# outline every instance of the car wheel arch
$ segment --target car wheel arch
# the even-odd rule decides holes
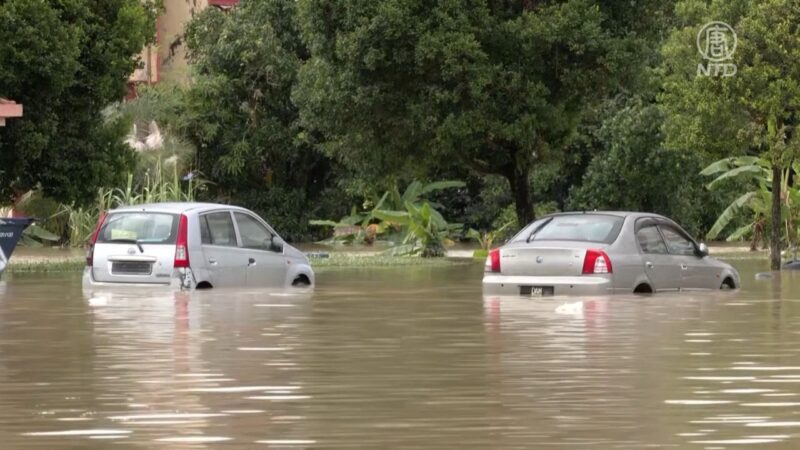
[[[725,276],[720,286],[721,291],[722,290],[727,289],[737,289],[736,283],[732,276]]]
[[[295,275],[293,280],[291,284],[294,287],[307,287],[311,285],[311,281],[308,275],[307,275],[303,273],[298,273],[300,274]]]

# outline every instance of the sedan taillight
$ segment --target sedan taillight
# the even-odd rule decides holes
[[[586,275],[589,274],[612,274],[612,267],[611,262],[607,254],[602,250],[594,249],[590,249],[586,251],[583,267],[582,274]]]
[[[490,251],[485,264],[485,272],[490,272],[497,273],[501,272],[500,261],[500,249],[495,249]]]

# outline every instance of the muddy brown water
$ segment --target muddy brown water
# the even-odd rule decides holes
[[[0,283],[0,449],[155,449],[192,448],[367,449],[704,448],[800,448],[800,273],[756,281],[754,274],[766,269],[762,261],[735,260],[745,282],[742,291],[725,293],[558,299],[483,298],[480,291],[481,263],[448,267],[327,270],[319,272],[316,292],[306,295],[237,290],[179,293],[131,291],[83,295],[78,275],[19,275]]]

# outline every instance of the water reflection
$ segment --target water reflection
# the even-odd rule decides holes
[[[107,448],[121,444],[138,448],[601,448],[641,448],[652,445],[679,448],[795,448],[800,440],[800,290],[800,278],[792,273],[755,281],[764,264],[737,260],[745,285],[741,292],[617,297],[533,299],[480,296],[481,264],[450,267],[322,271],[315,293],[218,290],[205,292],[113,291],[82,295],[79,276],[18,276],[0,285],[0,439],[10,448]]]

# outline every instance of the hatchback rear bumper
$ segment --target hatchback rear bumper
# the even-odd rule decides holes
[[[146,283],[106,282],[96,281],[92,275],[92,268],[86,267],[83,275],[82,284],[84,289],[91,288],[101,288],[130,287],[134,288],[138,287],[147,288],[161,288],[175,290],[179,290],[183,288],[192,288],[195,286],[193,274],[189,270],[188,274],[181,274],[181,276],[173,276],[169,278],[164,278],[164,283]],[[187,286],[182,280],[186,280],[187,276],[190,281]]]
[[[511,276],[488,274],[483,277],[483,295],[504,295],[511,296],[530,295],[537,287],[542,289],[547,296],[552,288],[552,295],[558,296],[563,295],[608,295],[613,293],[612,278],[606,275],[566,276]]]

